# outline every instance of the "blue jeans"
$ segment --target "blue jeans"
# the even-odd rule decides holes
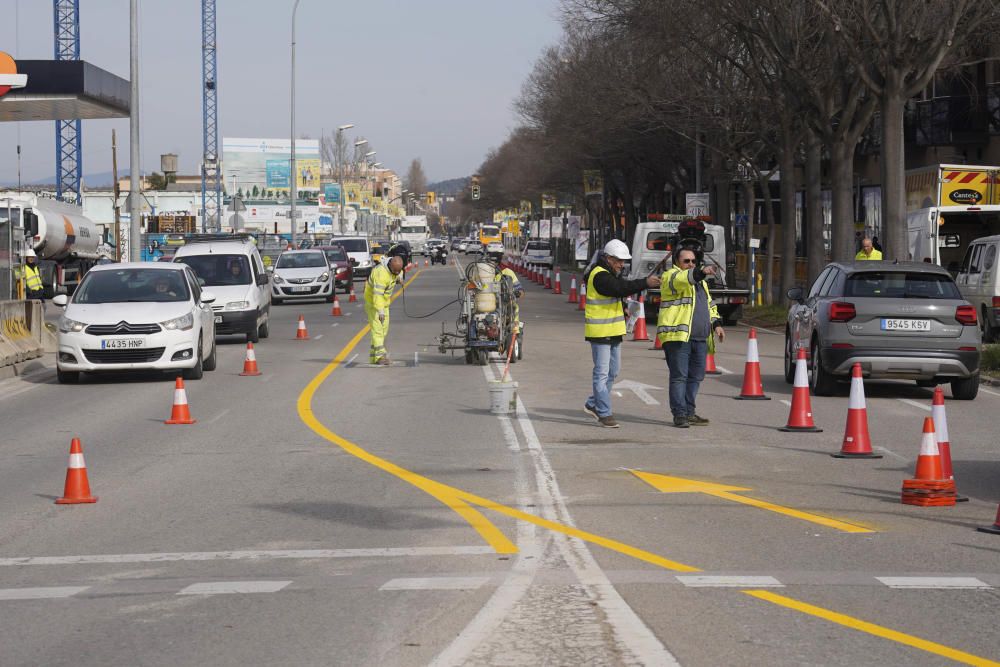
[[[706,340],[692,340],[685,342],[669,342],[662,344],[669,370],[669,398],[670,410],[674,417],[695,415],[697,393],[705,374],[708,345]]]
[[[611,399],[610,392],[620,368],[620,342],[611,344],[591,342],[593,363],[594,365],[592,379],[593,390],[586,403],[589,407],[593,407],[600,417],[605,417],[612,414]]]

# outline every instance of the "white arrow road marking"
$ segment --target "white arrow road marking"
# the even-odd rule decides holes
[[[643,402],[648,405],[660,405],[660,402],[651,395],[648,390],[657,390],[662,391],[662,388],[630,380],[625,380],[613,385],[614,389],[630,390]]]

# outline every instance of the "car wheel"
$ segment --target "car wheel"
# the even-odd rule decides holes
[[[200,338],[197,345],[197,357],[196,364],[191,368],[182,370],[183,379],[188,380],[198,380],[202,379],[204,370],[203,365],[202,341]]]
[[[267,316],[262,324],[258,328],[258,337],[261,339],[265,339],[269,337],[269,316]]]
[[[957,400],[974,400],[978,394],[980,382],[980,375],[977,373],[969,378],[954,380],[950,381],[953,398]]]
[[[792,350],[792,342],[790,332],[786,330],[785,337],[784,364],[784,377],[787,384],[794,384],[794,374],[795,368]]]
[[[818,341],[814,340],[812,344],[810,357],[811,365],[810,382],[813,396],[832,396],[836,390],[836,380],[823,367]]]
[[[80,374],[78,371],[64,371],[57,368],[57,379],[60,384],[76,384],[79,382]]]
[[[489,359],[489,351],[485,349],[480,349],[477,354],[477,362],[479,366],[484,366],[488,365]]]
[[[255,343],[259,342],[259,331],[255,323],[246,333],[246,341],[249,343]]]
[[[335,292],[329,296],[325,297],[325,301],[328,303],[333,303],[336,297],[336,293]]]
[[[202,365],[205,371],[214,371],[217,366],[217,344],[213,341],[212,349],[210,355],[204,361]]]

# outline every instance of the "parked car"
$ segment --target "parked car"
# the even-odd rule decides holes
[[[319,246],[315,249],[323,251],[331,268],[335,274],[336,285],[345,290],[349,290],[353,282],[353,266],[343,246],[339,245],[328,245],[326,246]]]
[[[831,395],[836,389],[838,380],[848,380],[854,364],[860,363],[865,377],[876,379],[910,379],[925,387],[950,382],[953,396],[961,400],[973,400],[978,393],[981,340],[976,308],[963,298],[950,274],[940,266],[914,262],[862,261],[827,265],[804,297],[802,288],[789,289],[787,296],[793,303],[788,312],[785,334],[784,368],[786,382],[793,383],[795,354],[801,346],[808,351],[810,387],[815,395]]]
[[[255,244],[246,239],[196,242],[181,246],[174,256],[174,261],[191,267],[202,286],[210,288],[217,300],[212,306],[217,334],[245,334],[247,341],[255,343],[269,336],[269,320],[271,300],[270,280]]]
[[[524,260],[530,263],[550,267],[553,265],[553,257],[550,242],[546,240],[529,240],[526,245],[522,256]]]
[[[274,266],[272,281],[272,303],[279,304],[287,300],[325,299],[328,303],[334,300],[334,273],[329,264],[325,253],[318,249],[288,250],[280,254]]]
[[[457,248],[458,251],[465,253],[467,250],[469,243],[472,242],[472,239],[465,238],[467,239],[461,239]]]
[[[496,253],[504,253],[505,249],[502,242],[493,241],[486,244],[485,252],[489,254]]]
[[[86,275],[72,296],[56,295],[52,303],[65,309],[58,322],[57,348],[57,378],[60,383],[76,383],[82,372],[89,373],[138,370],[180,370],[185,379],[195,380],[216,367],[216,350],[214,317],[211,307],[216,298],[210,291],[203,291],[190,267],[178,263],[144,262],[94,266]]]
[[[955,279],[962,296],[975,307],[980,319],[984,342],[995,343],[1000,335],[1000,267],[998,267],[998,252],[1000,252],[1000,236],[989,236],[973,240],[968,248]]]

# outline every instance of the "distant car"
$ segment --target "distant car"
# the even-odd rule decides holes
[[[493,241],[488,243],[486,247],[486,251],[488,254],[497,253],[504,253],[505,249],[502,242]]]
[[[461,248],[463,241],[463,239],[456,238],[452,240],[450,245],[452,250],[456,250],[460,251],[463,249]]]
[[[528,263],[551,267],[553,263],[553,257],[550,242],[547,240],[529,240],[526,245],[521,257]]]
[[[837,380],[849,380],[854,363],[860,363],[865,377],[876,379],[912,379],[925,388],[950,381],[953,397],[962,400],[973,400],[978,393],[981,337],[976,308],[963,298],[950,274],[940,266],[912,262],[861,261],[845,263],[832,263],[824,269],[805,296],[801,287],[789,290],[787,296],[793,303],[788,312],[785,334],[784,368],[786,381],[792,383],[794,376],[794,359],[800,346],[808,351],[810,385],[815,395],[830,395],[836,390]]]
[[[353,282],[353,266],[343,246],[339,245],[329,245],[325,246],[318,246],[316,249],[323,251],[327,258],[330,267],[334,270],[336,283],[338,287],[349,290]]]
[[[458,244],[457,249],[460,252],[466,252],[471,239],[461,239]]]
[[[317,248],[306,250],[288,250],[280,254],[274,266],[272,285],[272,303],[279,304],[287,300],[325,299],[328,303],[334,301],[334,276],[325,253]]]
[[[72,296],[58,295],[53,298],[53,305],[66,307],[58,322],[57,348],[57,378],[60,383],[76,383],[81,373],[114,372],[137,370],[180,370],[186,379],[195,380],[216,367],[215,323],[211,305],[216,299],[210,291],[203,291],[190,267],[179,263],[143,262],[95,266],[88,272]]]
[[[367,237],[334,237],[331,241],[331,243],[342,246],[347,253],[354,267],[353,275],[353,279],[366,279],[374,266],[371,255],[371,247]]]
[[[473,254],[478,254],[482,251],[483,245],[478,241],[469,241],[466,246],[464,251],[466,255]]]

